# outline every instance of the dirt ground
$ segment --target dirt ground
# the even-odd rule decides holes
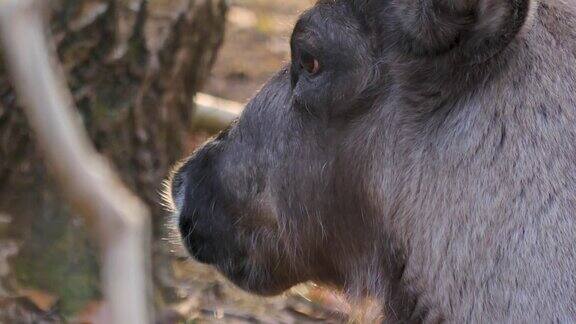
[[[301,285],[282,296],[275,298],[258,298],[240,291],[234,287],[212,269],[192,262],[186,257],[184,252],[179,252],[182,258],[172,261],[181,295],[186,298],[183,303],[169,307],[172,311],[163,315],[167,322],[173,322],[174,318],[187,319],[187,323],[343,323],[348,321],[349,307],[338,294],[310,284]],[[227,33],[224,44],[212,73],[203,91],[215,96],[243,103],[249,100],[268,79],[290,60],[289,38],[293,25],[299,14],[312,4],[313,0],[236,0],[231,2],[228,18]],[[192,142],[197,144],[206,138],[199,134]]]
[[[204,91],[212,95],[240,102],[245,102],[277,71],[289,61],[290,52],[289,41],[292,28],[299,14],[311,6],[314,1],[310,0],[234,0],[232,4],[228,16],[227,33],[223,47],[220,52],[219,57]]]

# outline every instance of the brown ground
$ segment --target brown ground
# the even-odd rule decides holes
[[[177,285],[181,287],[181,295],[187,297],[183,303],[169,307],[172,311],[163,315],[170,322],[170,317],[191,319],[187,322],[200,323],[311,323],[315,322],[332,323],[346,322],[348,307],[339,296],[310,284],[297,287],[284,296],[273,298],[258,298],[239,291],[209,267],[196,264],[185,257],[183,252],[179,252],[183,257],[173,262],[173,267],[176,271]],[[234,0],[229,11],[226,39],[215,66],[203,92],[219,97],[244,103],[277,71],[288,62],[290,53],[289,38],[294,23],[300,13],[312,4],[313,0]],[[196,145],[205,139],[204,135],[199,135],[191,141]]]
[[[293,25],[299,14],[313,4],[313,0],[235,0],[232,5],[228,17],[227,33],[225,42],[211,76],[205,88],[207,93],[220,97],[241,102],[245,102],[283,65],[288,62],[290,53],[289,40]]]

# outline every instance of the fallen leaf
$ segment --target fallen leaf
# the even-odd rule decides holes
[[[60,298],[56,296],[47,292],[42,291],[33,289],[19,289],[19,295],[27,299],[39,309],[44,312],[48,312],[52,309],[59,299]]]
[[[84,308],[70,323],[83,324],[102,324],[109,323],[109,310],[105,302],[101,301],[90,301]]]

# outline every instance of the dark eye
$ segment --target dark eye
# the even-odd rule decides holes
[[[300,59],[300,62],[301,68],[311,75],[315,75],[319,72],[321,67],[319,62],[314,56],[307,52],[302,52]]]

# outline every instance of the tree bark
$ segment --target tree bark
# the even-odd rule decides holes
[[[74,96],[79,115],[97,149],[109,158],[123,179],[151,207],[156,237],[161,237],[165,221],[159,194],[163,180],[172,164],[182,157],[192,123],[192,101],[214,61],[224,29],[225,0],[172,0],[168,1],[120,0],[59,0],[51,2],[51,34]],[[73,316],[89,301],[99,298],[97,262],[83,223],[69,211],[52,182],[22,112],[19,108],[4,66],[0,63],[0,245],[16,246],[15,252],[7,256],[0,253],[0,297],[13,298],[22,295],[22,291],[36,290],[55,296],[58,301],[54,307],[58,315]],[[0,322],[10,322],[17,312],[0,312]],[[170,295],[165,289],[157,289],[163,292],[159,297]]]

